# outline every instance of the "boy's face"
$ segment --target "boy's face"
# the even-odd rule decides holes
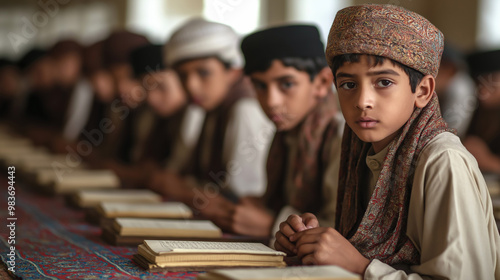
[[[156,113],[163,117],[167,117],[173,114],[187,102],[186,97],[177,75],[174,71],[170,70],[171,71],[162,71],[149,74],[143,79],[142,83],[148,94],[147,101]]]
[[[178,74],[184,88],[192,102],[200,106],[207,111],[211,111],[221,104],[236,80],[237,74],[235,74],[241,70],[231,69],[227,69],[218,59],[210,57],[211,58],[206,58],[196,59],[184,62],[177,66],[175,70]]]
[[[415,108],[417,95],[412,93],[408,75],[400,68],[387,59],[380,65],[372,66],[366,55],[362,55],[359,62],[346,63],[338,69],[335,74],[340,105],[346,121],[349,126],[362,141],[372,143],[374,150],[378,152],[387,146],[394,138],[402,126],[407,122]]]
[[[308,73],[298,70],[293,67],[285,67],[281,61],[277,60],[273,60],[271,67],[264,72],[253,72],[250,76],[255,89],[261,106],[266,114],[274,123],[278,131],[283,131],[290,130],[297,126],[313,108],[317,105],[318,99],[322,95],[316,89],[315,84],[318,75],[312,82]]]
[[[66,87],[74,85],[78,80],[80,76],[80,72],[82,60],[79,54],[75,52],[70,52],[65,54],[62,54],[54,58],[54,63],[58,74],[57,77],[59,84]]]

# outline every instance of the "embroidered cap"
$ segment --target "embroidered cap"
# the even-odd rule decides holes
[[[429,74],[436,77],[439,68],[444,42],[444,37],[441,31],[421,15],[398,6],[388,5],[368,4],[344,8],[337,13],[330,31],[326,51],[326,57],[330,67],[334,56],[353,53],[375,55],[386,57],[419,71],[426,75]]]

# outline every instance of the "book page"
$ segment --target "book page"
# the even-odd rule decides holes
[[[301,266],[281,268],[241,269],[217,269],[209,272],[206,276],[215,275],[222,276],[228,279],[232,279],[236,280],[241,279],[287,279],[301,280],[312,279],[327,279],[360,280],[361,276],[357,275],[337,266],[332,266]],[[208,277],[202,279],[213,279]]]
[[[146,216],[150,215],[159,216],[165,216],[186,217],[184,218],[192,217],[192,211],[183,203],[179,202],[151,203],[137,203],[115,202],[111,202],[102,202],[100,207],[104,214],[108,216],[122,214],[133,214],[135,213],[140,216]]]
[[[221,230],[210,221],[190,220],[180,220],[158,219],[136,218],[118,218],[114,221],[122,228],[147,229],[172,229],[195,230],[219,231]]]
[[[238,242],[213,242],[191,241],[154,240],[145,240],[144,243],[149,249],[157,254],[180,253],[229,253],[254,254],[277,255],[285,256],[286,254],[282,252],[274,250],[260,243]]]

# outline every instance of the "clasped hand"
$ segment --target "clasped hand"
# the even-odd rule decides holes
[[[287,220],[280,224],[279,230],[276,234],[275,248],[286,253],[290,256],[298,256],[304,265],[336,265],[355,273],[363,275],[370,261],[363,256],[352,244],[337,231],[330,227],[320,227],[317,217],[309,212],[301,215],[290,215]]]

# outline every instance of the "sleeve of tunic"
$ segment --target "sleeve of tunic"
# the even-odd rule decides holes
[[[252,98],[244,98],[234,106],[230,123],[228,125],[225,138],[225,144],[222,157],[227,164],[227,182],[236,195],[240,196],[261,196],[265,191],[267,179],[265,166],[270,143],[274,134],[274,127],[270,121],[265,115],[256,99]]]

